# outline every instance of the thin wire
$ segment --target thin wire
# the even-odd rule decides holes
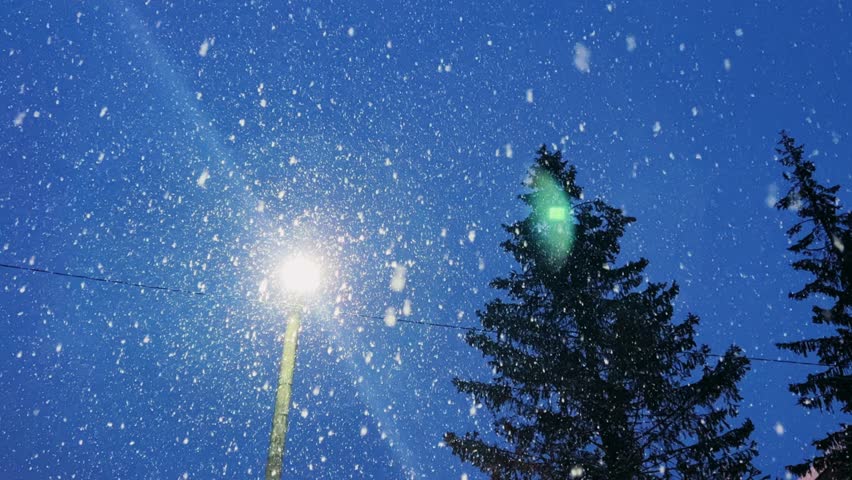
[[[0,268],[54,275],[69,278],[74,278],[119,285],[150,289],[168,292],[202,296],[208,295],[203,291],[183,289],[179,288],[145,284],[121,280],[55,271],[33,267],[19,266],[0,263]],[[496,331],[482,328],[419,320],[397,318],[396,321],[402,323],[482,333],[497,333]],[[775,359],[763,357],[742,356],[750,360],[776,363],[827,367],[838,367],[838,365],[826,364],[815,362]],[[366,319],[383,321],[385,317],[341,310],[341,313]],[[724,355],[711,353],[707,356],[722,358]]]
[[[464,326],[443,323],[397,318],[396,322],[437,327],[452,329],[485,333],[496,333],[495,331],[476,327]],[[385,317],[378,316],[359,313],[351,311],[347,311],[341,310],[341,312],[349,315],[367,319],[384,321]]]
[[[763,357],[758,357],[742,356],[740,357],[746,358],[753,361],[758,361],[780,363],[803,365],[813,366],[832,367],[838,367],[838,365],[826,364],[814,362],[799,361],[789,360],[775,359]],[[708,354],[708,356],[721,358],[725,355],[717,354]]]
[[[205,292],[193,290],[145,284],[113,279],[89,276],[89,275],[67,273],[63,272],[55,271],[32,267],[19,266],[0,263],[0,267],[4,268],[37,273],[42,273],[71,278],[128,286],[185,294],[203,296]]]
[[[437,327],[477,332],[482,333],[497,333],[496,331],[482,328],[456,325],[426,321],[397,318],[396,321],[404,323]],[[774,359],[763,357],[759,357],[741,356],[750,360],[757,361],[780,363],[814,366],[835,367],[838,365],[833,365],[814,362]],[[341,310],[342,313],[367,319],[384,320],[384,317],[372,315],[363,314],[355,312]],[[722,358],[726,355],[709,353],[708,356]]]

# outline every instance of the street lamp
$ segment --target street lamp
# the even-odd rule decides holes
[[[283,349],[280,366],[266,471],[266,480],[279,480],[281,476],[285,446],[296,353],[301,320],[302,304],[307,296],[318,289],[321,278],[319,266],[307,256],[295,255],[286,260],[279,269],[277,278],[285,294],[293,305],[289,315],[283,343]]]

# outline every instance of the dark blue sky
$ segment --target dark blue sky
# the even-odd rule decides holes
[[[792,218],[768,206],[784,187],[772,150],[779,130],[786,127],[814,155],[820,178],[845,184],[840,196],[848,200],[852,179],[849,105],[852,98],[852,16],[845,2],[625,2],[551,2],[527,7],[514,2],[363,3],[151,2],[5,2],[0,11],[0,167],[0,262],[207,291],[204,298],[10,271],[0,271],[0,478],[249,478],[263,474],[285,312],[272,302],[258,302],[260,284],[283,254],[300,249],[325,257],[330,278],[303,326],[284,473],[296,478],[478,478],[439,444],[444,432],[486,427],[489,417],[450,385],[452,376],[487,374],[484,361],[454,331],[363,319],[348,312],[383,315],[387,308],[412,307],[409,319],[476,325],[475,310],[495,295],[486,283],[512,266],[497,244],[505,238],[499,225],[525,214],[515,198],[539,144],[556,145],[578,167],[580,185],[639,218],[624,240],[625,258],[648,257],[652,279],[681,282],[680,319],[689,311],[701,315],[700,339],[719,351],[736,342],[754,356],[794,358],[774,348],[774,342],[816,335],[807,308],[785,297],[804,280],[790,270],[784,231]],[[774,475],[810,453],[809,443],[842,419],[797,408],[785,386],[814,370],[809,367],[756,362],[743,384],[742,413],[755,421],[761,468]],[[396,265],[407,271],[403,291],[390,289]]]

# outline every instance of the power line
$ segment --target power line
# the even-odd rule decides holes
[[[476,327],[464,326],[443,323],[397,318],[396,322],[404,323],[436,327],[452,329],[485,333],[497,333],[491,330]],[[364,314],[356,312],[340,310],[341,312],[349,315],[372,320],[380,320],[384,321],[385,317],[373,315]]]
[[[141,283],[87,275],[62,272],[26,266],[19,266],[0,263],[0,268],[54,275],[69,278],[73,278],[105,283],[177,293],[199,296],[205,296],[207,292],[165,286],[145,284]],[[397,322],[410,324],[482,333],[497,333],[496,331],[483,328],[420,320],[397,318]],[[835,367],[838,366],[814,362],[776,359],[761,357],[742,356],[752,361],[756,361],[776,363],[826,367]],[[366,319],[384,321],[385,317],[350,311],[341,310],[342,313]],[[711,353],[707,356],[722,358],[724,355]]]
[[[791,360],[775,359],[763,357],[754,357],[742,355],[741,357],[754,361],[770,362],[779,363],[792,364],[812,366],[833,367],[837,367],[837,365],[826,364],[815,362],[797,361]],[[711,353],[707,356],[722,358],[724,355]]]
[[[37,273],[41,273],[65,277],[127,286],[151,289],[156,290],[200,296],[205,295],[205,292],[194,290],[190,290],[163,286],[151,285],[107,278],[97,277],[81,274],[77,274],[55,271],[32,267],[11,265],[10,264],[0,263],[0,267],[4,268]]]

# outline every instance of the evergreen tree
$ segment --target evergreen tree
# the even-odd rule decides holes
[[[808,375],[805,381],[790,385],[790,390],[799,396],[799,403],[807,408],[817,408],[831,411],[837,404],[844,413],[852,413],[852,330],[852,256],[846,248],[852,248],[852,214],[842,211],[837,195],[840,185],[825,187],[814,179],[815,164],[803,158],[804,146],[797,146],[793,138],[783,131],[777,151],[782,165],[792,170],[784,172],[784,177],[790,184],[790,190],[775,204],[778,209],[795,211],[800,220],[789,229],[787,234],[793,244],[787,249],[798,257],[792,264],[794,269],[808,273],[812,278],[801,290],[790,293],[790,297],[797,300],[815,299],[818,303],[812,307],[814,323],[835,328],[833,335],[778,344],[778,346],[804,356],[815,353],[820,362],[830,366],[824,371]],[[813,443],[822,454],[804,463],[790,467],[791,472],[802,476],[812,469],[820,473],[819,479],[852,479],[852,427],[843,423],[840,429]]]
[[[642,259],[617,265],[620,238],[635,219],[599,200],[583,201],[574,166],[567,167],[559,151],[551,153],[543,145],[526,184],[530,191],[518,197],[533,209],[525,219],[504,227],[511,237],[501,245],[519,263],[516,271],[492,281],[492,286],[506,295],[490,302],[477,314],[485,331],[468,334],[467,341],[487,358],[492,372],[488,381],[455,378],[456,387],[482,404],[493,416],[492,432],[444,435],[454,454],[496,479],[630,479],[661,478],[717,479],[754,478],[758,473],[751,463],[757,451],[749,437],[754,427],[748,419],[741,426],[731,426],[740,400],[737,385],[750,365],[739,349],[732,346],[717,364],[708,364],[709,348],[694,341],[698,318],[690,314],[681,324],[672,321],[677,285],[648,282],[643,273],[649,261]]]

